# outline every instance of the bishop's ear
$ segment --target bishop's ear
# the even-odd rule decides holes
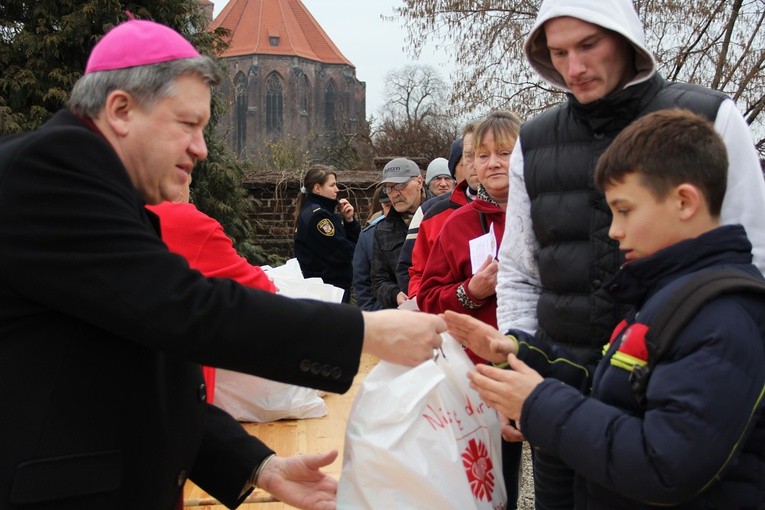
[[[130,122],[134,109],[137,105],[133,97],[128,93],[118,89],[113,91],[108,95],[103,109],[101,113],[105,118],[112,130],[119,135],[125,135],[129,132]]]

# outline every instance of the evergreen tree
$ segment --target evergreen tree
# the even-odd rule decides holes
[[[36,129],[66,104],[70,90],[83,71],[90,51],[102,35],[115,25],[127,19],[126,10],[137,19],[148,19],[171,26],[189,39],[202,53],[212,56],[223,46],[222,31],[211,33],[205,30],[207,21],[196,0],[151,0],[128,2],[113,0],[2,0],[0,6],[0,136]],[[212,138],[214,122],[220,117],[221,102],[213,98],[213,118],[205,133],[210,157],[195,169],[192,187],[192,199],[199,209],[219,220],[241,254],[254,263],[264,263],[265,257],[261,250],[252,244],[253,228],[248,219],[252,211],[252,203],[242,186],[243,169],[226,150],[224,144]]]

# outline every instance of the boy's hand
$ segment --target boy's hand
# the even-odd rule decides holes
[[[466,314],[461,314],[451,311],[446,311],[443,315],[448,331],[459,343],[468,348],[474,353],[482,358],[494,363],[502,363],[506,361],[508,353],[516,353],[516,343],[504,336],[493,327]]]
[[[501,434],[504,440],[508,442],[522,442],[526,440],[522,433],[517,423],[509,419],[500,413],[498,413],[501,426]]]
[[[499,369],[488,365],[476,365],[476,370],[468,373],[472,388],[476,390],[480,396],[489,406],[508,418],[520,422],[522,409],[524,402],[533,389],[544,380],[541,375],[516,358],[514,354],[510,354],[507,359],[512,370]]]

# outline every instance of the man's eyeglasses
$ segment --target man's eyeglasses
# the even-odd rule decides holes
[[[406,188],[406,187],[411,180],[416,177],[410,177],[408,180],[401,183],[391,184],[387,184],[383,185],[383,189],[386,194],[388,194],[394,190],[401,191]]]

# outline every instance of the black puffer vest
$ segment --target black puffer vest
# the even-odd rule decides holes
[[[538,259],[542,290],[537,309],[540,337],[564,346],[592,361],[599,359],[601,347],[608,341],[610,333],[627,310],[615,304],[602,284],[615,274],[622,262],[617,244],[608,238],[611,214],[602,192],[595,188],[593,175],[597,160],[621,130],[640,116],[665,108],[677,107],[689,109],[714,121],[718,110],[726,95],[694,85],[668,82],[656,75],[651,79],[595,102],[582,105],[570,94],[568,101],[536,117],[523,125],[520,136],[523,150],[525,184],[531,204],[531,217],[535,234],[541,246]]]

